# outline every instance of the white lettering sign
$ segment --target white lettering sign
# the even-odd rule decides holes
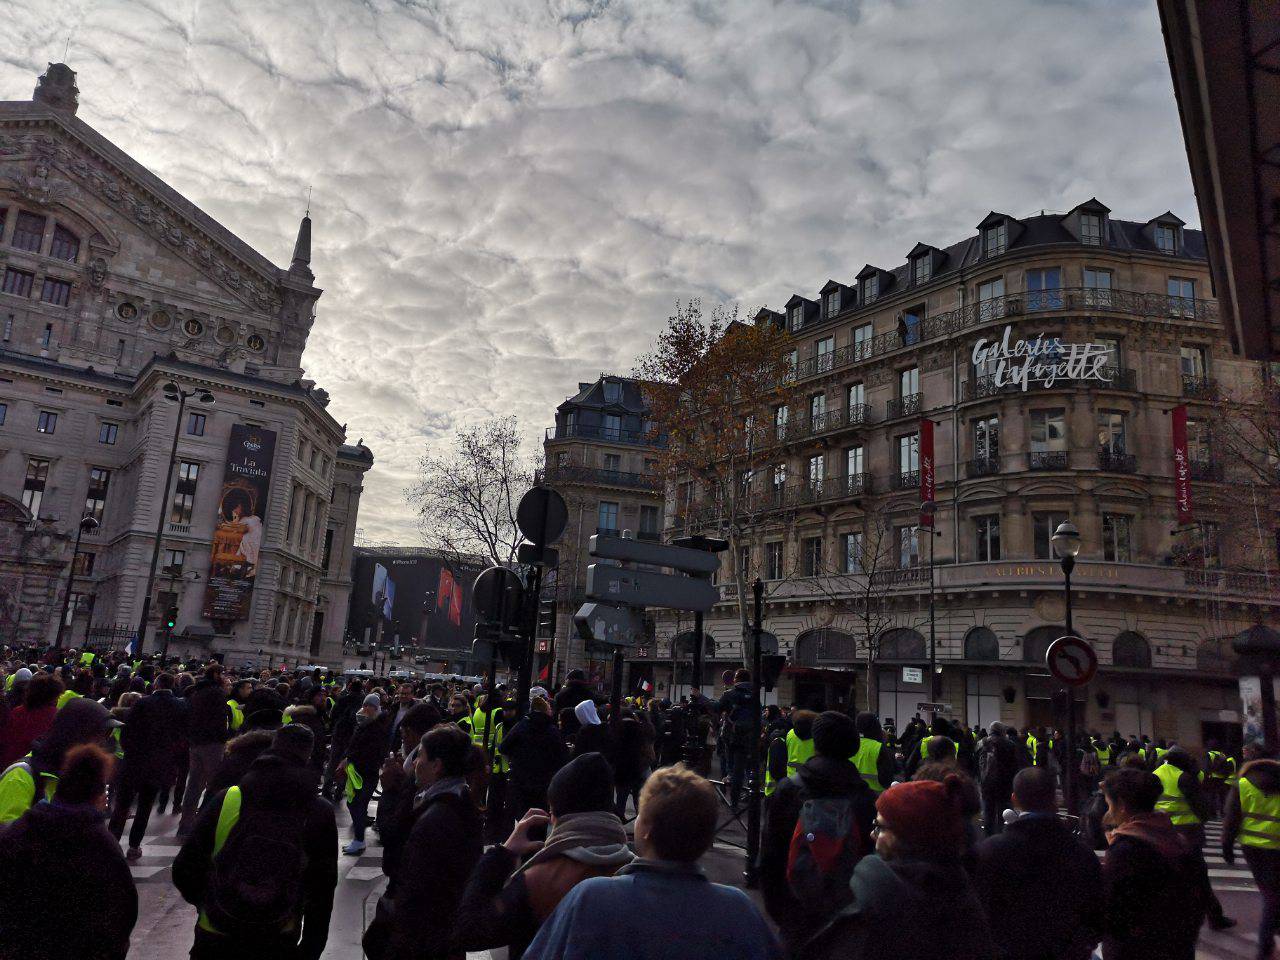
[[[972,353],[972,364],[979,375],[988,375],[996,389],[1013,384],[1025,392],[1033,384],[1051,388],[1057,380],[1112,382],[1107,368],[1111,355],[1107,345],[1094,343],[1064,344],[1059,338],[1040,335],[1033,340],[1021,339],[1012,343],[1012,327],[1006,326],[999,340],[978,339]]]

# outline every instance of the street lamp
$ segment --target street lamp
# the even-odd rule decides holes
[[[160,495],[154,545],[137,633],[137,646],[133,655],[141,656],[144,646],[146,629],[150,611],[152,593],[154,589],[168,501],[169,489],[172,483],[178,443],[183,421],[183,415],[187,400],[193,398],[204,405],[215,402],[212,393],[202,387],[184,391],[175,381],[169,381],[162,390],[167,400],[179,402],[172,443],[167,467],[165,483]]]
[[[76,559],[78,555],[82,533],[96,530],[99,526],[99,521],[91,515],[86,514],[81,519],[77,527],[76,537],[69,568],[67,585],[61,614],[58,624],[54,647],[57,651],[61,649],[74,582]]]
[[[1072,616],[1071,574],[1082,545],[1079,530],[1069,520],[1061,523],[1053,534],[1050,541],[1055,554],[1059,558],[1064,575],[1065,597],[1065,627],[1067,636],[1074,635]],[[1074,814],[1076,805],[1075,717],[1074,695],[1070,686],[1064,685],[1063,698],[1066,713],[1065,734],[1064,791],[1068,812]]]

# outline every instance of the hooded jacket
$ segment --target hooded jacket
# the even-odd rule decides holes
[[[228,695],[224,690],[220,678],[204,677],[187,690],[185,697],[188,705],[188,739],[191,746],[199,746],[225,742],[229,736],[230,713],[227,703]]]
[[[558,717],[564,709],[575,709],[575,718],[571,729],[564,730],[567,737],[576,733],[578,724],[582,722],[576,715],[576,706],[585,701],[593,700],[593,695],[585,680],[575,678],[568,681],[562,689],[556,694],[553,705],[553,712]]]
[[[1154,812],[1140,815],[1115,830],[1102,865],[1106,907],[1103,953],[1107,960],[1193,960],[1198,936],[1207,909],[1203,893],[1209,889],[1204,860],[1183,832],[1174,827],[1167,814]]]
[[[795,950],[829,919],[831,911],[840,905],[806,903],[795,897],[788,883],[786,874],[791,842],[802,807],[807,800],[821,798],[850,798],[856,822],[856,833],[861,854],[869,853],[873,848],[871,832],[876,816],[875,795],[854,765],[847,760],[817,755],[801,765],[795,775],[780,781],[769,805],[761,847],[761,889],[767,911],[778,925],[785,941]]]
[[[864,857],[856,866],[850,885],[853,900],[795,954],[809,960],[936,960],[940,955],[952,960],[992,960],[996,955],[987,920],[958,858],[933,860],[909,858],[886,860],[875,854]]]
[[[302,883],[304,899],[301,936],[298,952],[299,960],[318,960],[326,945],[337,875],[338,834],[332,806],[316,796],[314,777],[308,769],[269,751],[256,758],[239,784],[242,795],[241,820],[251,816],[256,808],[296,816],[306,861]],[[173,883],[186,901],[199,907],[206,898],[212,871],[212,852],[217,825],[226,791],[203,805],[190,836],[184,843],[172,867]],[[257,956],[263,944],[242,944],[228,937],[210,934],[197,928],[196,947],[206,947],[210,941],[217,942],[219,956]]]
[[[118,843],[106,830],[104,815],[94,807],[55,802],[35,805],[20,818],[0,830],[0,956],[43,960],[62,957],[80,960],[124,960],[129,949],[130,935],[137,919],[138,899],[133,879]]]
[[[1257,788],[1269,796],[1280,792],[1280,761],[1265,759],[1258,759],[1245,764],[1239,775],[1249,781]],[[1238,787],[1232,786],[1227,793],[1223,816],[1222,839],[1222,849],[1224,857],[1229,860],[1234,856],[1233,847],[1242,825],[1242,812]]]
[[[513,789],[525,794],[544,797],[551,779],[568,760],[568,750],[560,733],[548,715],[535,711],[515,724],[513,728],[505,732],[498,751],[510,761],[509,781]]]
[[[547,845],[519,870],[517,856],[500,844],[484,853],[469,881],[458,910],[455,934],[458,944],[470,952],[508,946],[508,960],[519,960],[543,923],[573,887],[584,880],[600,876],[611,876],[634,859],[627,845],[627,836],[620,820],[610,812],[571,814],[557,820],[548,837]]]

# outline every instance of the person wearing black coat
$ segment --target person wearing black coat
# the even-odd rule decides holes
[[[563,711],[567,709],[572,710],[581,702],[595,699],[587,682],[583,670],[574,669],[567,674],[565,686],[556,694],[553,705],[554,715],[558,717],[563,715]],[[569,724],[564,731],[565,736],[571,738],[576,734],[579,722],[576,716]]]
[[[1102,872],[1096,855],[1074,836],[1057,816],[1055,775],[1046,767],[1031,767],[1020,771],[1014,779],[1012,801],[1021,817],[1006,826],[1003,832],[976,845],[971,873],[976,893],[989,918],[999,960],[1088,960],[1102,933],[1104,914]],[[1052,877],[1053,889],[1051,908],[1046,910],[1044,882]]]
[[[552,777],[568,760],[568,749],[549,712],[550,708],[543,697],[535,697],[529,714],[504,735],[498,751],[509,761],[507,820],[519,820],[529,808],[545,809],[547,804],[547,791]]]
[[[159,791],[173,782],[176,775],[179,746],[186,736],[187,703],[174,695],[172,674],[160,673],[155,680],[155,692],[141,698],[131,709],[120,738],[125,756],[114,791],[114,806],[109,825],[110,832],[117,838],[121,836],[132,805],[137,798],[137,812],[129,833],[129,859],[141,857],[141,844]]]
[[[337,769],[345,756],[346,748],[357,723],[357,715],[364,698],[363,683],[359,678],[351,678],[345,691],[338,696],[331,710],[329,719],[331,732],[329,756],[324,775],[322,788],[325,796],[332,796]]]
[[[391,885],[378,904],[374,919],[364,935],[363,946],[369,960],[451,960],[465,955],[454,939],[453,930],[462,893],[483,849],[483,823],[465,781],[473,755],[471,739],[456,725],[442,724],[429,731],[422,739],[413,774],[420,790],[414,801],[414,822],[391,879]]]
[[[98,746],[82,745],[69,750],[54,800],[34,805],[18,819],[0,829],[0,956],[7,960],[124,960],[129,949],[131,932],[137,920],[138,900],[133,878],[117,842],[104,827],[105,791],[113,759]]]
[[[1014,779],[1020,768],[1017,748],[1007,735],[1005,725],[994,721],[989,728],[989,735],[984,740],[978,758],[979,775],[978,780],[982,803],[984,826],[987,836],[994,836],[1003,830],[1002,814],[1010,805]]]
[[[299,880],[302,897],[298,922],[277,937],[257,937],[252,941],[196,927],[191,956],[194,960],[318,960],[326,945],[337,878],[337,830],[332,806],[316,796],[314,778],[307,766],[312,745],[310,730],[292,725],[275,732],[271,747],[255,760],[239,785],[242,796],[239,824],[244,824],[259,812],[273,817],[288,816],[298,826],[298,838],[306,862]],[[199,908],[206,904],[214,871],[213,845],[226,791],[212,797],[200,812],[172,867],[173,883],[185,900]]]
[[[187,741],[189,745],[189,766],[177,833],[181,837],[188,832],[194,820],[207,783],[221,762],[226,742],[230,734],[231,713],[228,702],[230,692],[223,679],[221,665],[215,662],[208,666],[200,680],[188,689],[184,698],[187,704]]]
[[[792,955],[799,957],[802,946],[845,902],[816,903],[800,899],[793,892],[787,880],[787,867],[793,835],[805,801],[813,799],[849,799],[854,819],[853,834],[849,841],[855,846],[849,867],[872,849],[871,836],[876,814],[875,795],[850,758],[859,751],[860,737],[852,719],[836,711],[826,711],[813,720],[812,729],[815,755],[801,766],[794,775],[780,781],[768,805],[760,857],[760,882],[766,909],[778,928]]]

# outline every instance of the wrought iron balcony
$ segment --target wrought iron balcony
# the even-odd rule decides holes
[[[547,464],[544,473],[545,479],[551,483],[588,483],[656,490],[662,487],[662,479],[659,475],[620,471],[610,469],[591,467],[579,464],[560,464],[553,462]]]
[[[967,476],[971,478],[992,475],[1000,473],[1000,460],[998,456],[976,457],[969,461],[967,467]]]
[[[1193,459],[1188,461],[1190,473],[1192,480],[1210,482],[1222,482],[1224,475],[1223,465],[1210,459]]]
[[[1099,469],[1104,471],[1131,474],[1136,473],[1136,456],[1106,449],[1099,449]]]
[[[1182,396],[1194,399],[1211,399],[1217,395],[1217,384],[1215,380],[1205,377],[1182,374]]]
[[[660,542],[662,538],[661,531],[656,531],[638,530],[635,535],[637,540],[652,542]]]
[[[910,346],[935,340],[952,338],[969,329],[1030,312],[1086,312],[1162,318],[1173,316],[1214,324],[1220,319],[1217,300],[1194,299],[1127,290],[1066,287],[1054,290],[1011,293],[1004,297],[981,300],[925,318],[920,324],[883,333],[864,340],[839,347],[833,351],[799,358],[788,381],[797,381],[839,370],[856,363]],[[863,310],[841,314],[841,320],[876,311],[878,302]]]
[[[546,429],[545,440],[569,439],[574,438],[596,440],[612,443],[659,447],[665,447],[669,441],[666,434],[655,435],[642,431],[634,431],[587,424],[566,424]]]
[[[1274,598],[1280,591],[1280,575],[1264,572],[1217,569],[1187,569],[1185,573],[1186,583],[1190,586],[1201,587],[1223,592],[1253,595]]]
[[[918,470],[898,472],[892,475],[892,485],[895,490],[904,490],[918,488],[920,483],[920,475]]]
[[[1116,366],[1102,367],[1102,374],[1108,381],[1107,386],[1111,389],[1127,391],[1133,391],[1137,390],[1136,379],[1136,373],[1135,369]]]
[[[861,426],[870,422],[870,408],[865,404],[856,404],[849,408],[830,408],[823,412],[809,418],[797,417],[780,424],[775,424],[772,431],[772,439],[777,442],[787,443],[842,429]]]
[[[1063,470],[1067,468],[1068,456],[1067,451],[1032,451],[1029,455],[1029,468],[1033,470]]]
[[[918,392],[913,394],[903,396],[889,400],[886,405],[886,419],[890,420],[919,414],[922,406],[922,394]]]

